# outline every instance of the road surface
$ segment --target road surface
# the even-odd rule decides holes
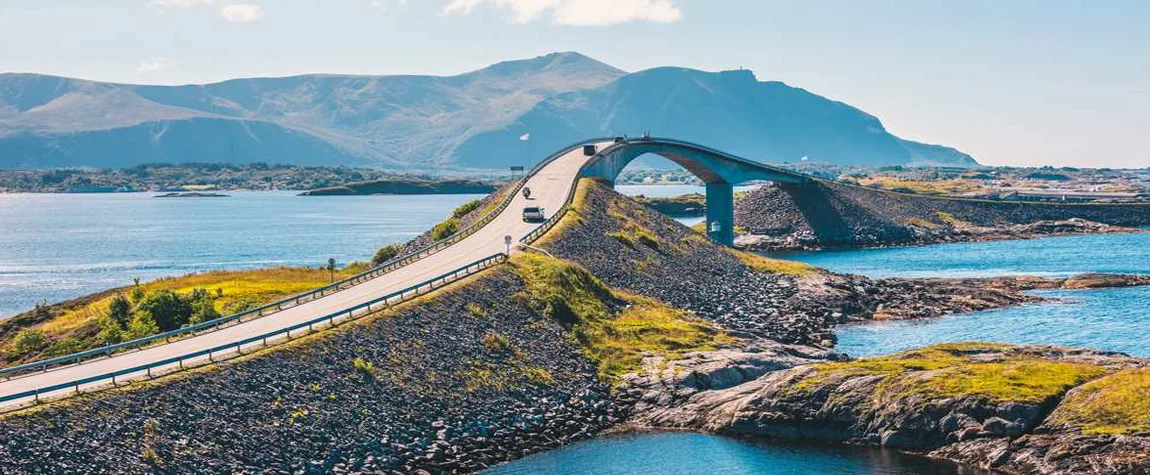
[[[577,147],[547,165],[530,178],[526,185],[532,191],[530,201],[519,194],[513,197],[513,202],[497,217],[472,235],[428,257],[387,274],[346,289],[261,318],[173,342],[118,354],[108,358],[89,360],[77,365],[65,366],[0,382],[0,398],[11,395],[135,367],[221,346],[344,310],[453,271],[468,263],[506,251],[505,236],[510,235],[515,242],[541,224],[522,222],[522,209],[528,205],[544,207],[548,217],[563,205],[572,187],[576,185],[578,172],[587,159],[581,147]],[[142,373],[120,377],[119,381],[147,376]],[[26,404],[31,397],[3,404]],[[174,368],[155,368],[160,373]],[[90,385],[97,386],[108,384],[104,382]]]

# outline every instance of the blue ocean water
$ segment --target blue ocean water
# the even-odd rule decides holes
[[[626,475],[651,474],[674,475],[717,474],[727,475],[756,474],[820,475],[898,475],[925,474],[942,475],[983,473],[959,469],[954,466],[892,451],[835,445],[831,446],[796,444],[762,443],[694,433],[659,433],[596,439],[545,452],[497,466],[482,473],[489,475],[547,474],[552,475]]]
[[[321,265],[330,257],[341,263],[368,259],[379,246],[413,238],[445,218],[453,208],[480,195],[367,196],[359,197],[299,197],[293,192],[229,192],[226,198],[154,198],[152,193],[94,194],[0,194],[0,319],[29,309],[38,301],[57,301],[131,283],[134,276],[145,280],[200,271],[290,265]]]
[[[1032,344],[1048,344],[1086,347],[1124,352],[1136,356],[1150,357],[1150,287],[1035,292],[1059,301],[1054,302],[918,321],[870,323],[840,327],[837,350],[856,356],[884,354],[934,343],[977,340]],[[1150,274],[1150,234],[1107,234],[1052,237],[1032,240],[945,244],[917,247],[805,253],[780,256],[799,260],[840,272],[855,273],[878,277],[961,277],[1029,274],[1034,275],[1063,276],[1086,272]]]

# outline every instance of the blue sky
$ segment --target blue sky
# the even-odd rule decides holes
[[[879,117],[890,131],[906,138],[954,146],[989,164],[1148,167],[1150,156],[1150,1],[837,1],[817,2],[750,0],[197,0],[3,0],[0,4],[0,72],[37,72],[132,83],[201,83],[246,76],[274,76],[318,72],[380,74],[455,74],[507,59],[531,57],[553,51],[577,51],[629,71],[670,64],[709,70],[749,67],[762,80],[779,80],[857,106]]]

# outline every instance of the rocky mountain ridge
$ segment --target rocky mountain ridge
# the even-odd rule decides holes
[[[325,75],[237,79],[207,85],[155,86],[108,83],[34,74],[0,74],[0,168],[71,167],[118,168],[146,163],[227,162],[261,162],[301,165],[348,165],[427,170],[496,169],[523,164],[575,140],[602,135],[638,134],[647,131],[693,140],[762,161],[797,161],[804,157],[838,163],[897,164],[922,163],[972,164],[974,159],[953,149],[903,140],[888,133],[877,118],[855,108],[779,82],[759,82],[750,71],[705,72],[683,68],[657,68],[630,74],[577,53],[555,53],[531,59],[505,62],[457,76],[381,76]]]

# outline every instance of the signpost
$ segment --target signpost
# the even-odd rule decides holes
[[[517,179],[517,173],[521,173],[525,171],[523,166],[512,166],[511,165],[510,170],[512,173],[512,178],[513,180]]]
[[[510,255],[510,250],[511,244],[513,239],[511,235],[505,235],[504,240],[507,250],[506,254]]]

